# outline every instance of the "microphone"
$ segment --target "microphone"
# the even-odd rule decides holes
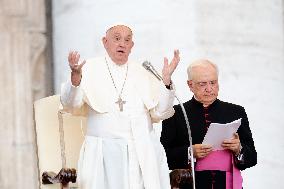
[[[179,98],[178,98],[176,94],[175,97],[178,101],[180,106],[181,106],[182,112],[183,113],[187,128],[189,138],[190,148],[190,153],[193,154],[192,140],[191,131],[191,130],[187,114],[184,107]],[[145,69],[153,74],[157,79],[161,81],[162,79],[162,78],[149,61],[144,61],[142,64],[142,65]],[[195,183],[195,179],[194,162],[193,155],[191,155],[190,158],[191,161],[190,161],[192,173],[192,181],[193,189],[196,189]]]
[[[162,80],[162,78],[156,70],[149,61],[144,61],[142,64],[142,65],[146,70],[150,72],[160,81]]]

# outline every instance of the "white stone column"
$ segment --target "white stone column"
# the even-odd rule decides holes
[[[5,0],[0,2],[0,68],[1,72],[0,77],[1,84],[0,103],[0,118],[1,122],[0,133],[0,188],[4,189],[19,188],[25,188],[34,189],[38,188],[38,177],[37,160],[35,151],[35,141],[33,115],[33,104],[34,100],[45,96],[50,89],[46,89],[49,80],[47,76],[45,52],[46,45],[45,10],[45,2],[42,0],[38,1],[28,0]]]
[[[220,99],[245,106],[248,115],[258,155],[258,165],[243,172],[244,180],[244,188],[256,188],[260,189],[273,188],[284,188],[282,180],[284,165],[281,160],[284,143],[280,136],[284,129],[284,110],[284,96],[283,23],[283,0],[256,1],[224,0],[183,0],[177,1],[167,0],[121,1],[95,1],[89,0],[79,1],[62,0],[64,1],[54,1],[53,11],[54,25],[55,87],[57,94],[61,84],[69,74],[66,58],[69,50],[74,49],[79,50],[84,58],[101,55],[104,49],[100,43],[101,32],[103,23],[107,23],[111,20],[124,21],[134,26],[135,45],[131,57],[141,62],[145,59],[149,60],[160,69],[164,56],[172,57],[172,49],[179,48],[181,52],[181,62],[173,78],[177,88],[177,93],[183,101],[188,100],[192,95],[186,85],[186,66],[196,58],[208,58],[220,66]]]

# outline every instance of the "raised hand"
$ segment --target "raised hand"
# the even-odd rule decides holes
[[[79,63],[80,58],[80,54],[76,51],[71,51],[68,56],[69,68],[70,66],[71,72],[71,81],[72,85],[77,86],[79,86],[81,81],[82,75],[82,69],[83,65],[87,62],[84,60],[83,62]]]
[[[162,72],[162,76],[164,84],[166,85],[170,85],[171,79],[171,77],[179,62],[180,61],[179,50],[176,50],[174,51],[174,55],[173,59],[172,59],[170,64],[169,65],[168,60],[165,56],[164,60],[164,64]]]

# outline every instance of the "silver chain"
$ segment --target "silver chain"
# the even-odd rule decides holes
[[[120,93],[119,93],[116,85],[114,81],[114,79],[110,70],[106,57],[105,56],[105,61],[107,65],[108,70],[112,80],[113,84],[113,85],[115,88],[119,96],[120,99],[125,85],[128,73],[128,63],[127,66],[126,75],[121,89]]]

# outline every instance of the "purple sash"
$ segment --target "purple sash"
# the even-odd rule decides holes
[[[217,170],[226,171],[226,189],[242,189],[242,181],[243,181],[240,170],[234,165],[234,160],[232,154],[229,150],[217,150],[219,151],[214,151],[210,153],[207,157],[200,159],[198,159],[196,165],[195,170],[197,171],[210,170]]]

